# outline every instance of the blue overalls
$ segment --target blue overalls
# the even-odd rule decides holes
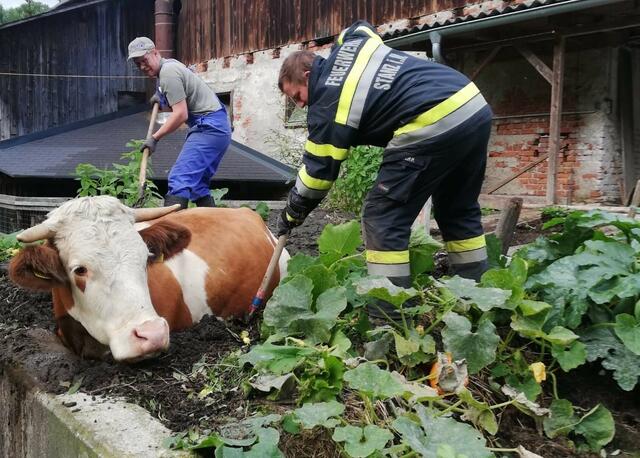
[[[230,143],[231,137],[231,130],[225,106],[221,104],[221,109],[202,115],[189,114],[187,121],[189,128],[186,135],[186,140],[180,153],[168,176],[168,194],[194,201],[210,195],[209,185]],[[168,103],[164,95],[157,91],[161,101],[161,106]]]

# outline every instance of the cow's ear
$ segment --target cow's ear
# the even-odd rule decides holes
[[[144,229],[139,232],[151,252],[156,260],[163,259],[168,259],[185,249],[189,245],[191,238],[191,231],[185,226],[169,221],[160,221]]]
[[[40,290],[49,290],[55,287],[68,284],[68,280],[57,250],[47,245],[34,245],[24,247],[12,259],[9,266],[9,277],[16,284],[25,288]]]

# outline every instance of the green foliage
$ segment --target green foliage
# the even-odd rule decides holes
[[[268,221],[269,216],[270,212],[270,208],[268,206],[265,202],[258,202],[256,205],[255,210],[261,217],[264,221]]]
[[[25,0],[25,3],[13,8],[5,8],[0,4],[0,24],[3,24],[16,21],[49,11],[49,6],[41,2],[30,0]]]
[[[550,409],[552,413],[543,421],[545,433],[551,438],[561,435],[565,436],[570,435],[574,437],[580,442],[584,442],[587,450],[598,450],[602,448],[613,439],[615,431],[613,418],[610,412],[599,404],[581,417],[575,415],[574,408],[569,401],[562,399],[557,399],[552,402]]]
[[[561,207],[553,206],[544,207],[541,211],[541,216],[544,220],[556,218],[564,218],[569,214],[569,210]]]
[[[113,163],[111,169],[100,169],[89,163],[78,164],[75,171],[76,180],[80,182],[80,187],[77,192],[77,197],[108,195],[118,198],[126,205],[133,206],[138,203],[139,181],[139,176],[142,154],[138,151],[143,141],[139,140],[132,140],[125,145],[132,149],[122,154],[121,159],[129,162],[122,164]],[[162,199],[153,181],[147,178],[143,201],[145,206],[158,206]],[[151,158],[149,158],[147,172],[147,176],[151,176]]]
[[[351,148],[349,156],[342,165],[340,176],[336,181],[328,197],[328,204],[334,208],[355,213],[360,213],[363,202],[366,195],[372,186],[377,176],[380,165],[382,161],[382,148],[370,146],[360,146]]]
[[[18,232],[6,235],[0,235],[0,262],[5,262],[9,260],[16,252],[21,246],[20,242],[17,241],[16,236]]]
[[[599,451],[612,441],[615,431],[612,414],[600,405],[584,411],[557,397],[556,372],[569,372],[587,361],[601,360],[623,390],[633,390],[640,377],[640,281],[636,280],[640,256],[640,223],[616,215],[574,212],[546,223],[562,230],[521,250],[512,257],[498,257],[496,267],[485,273],[479,283],[457,277],[436,280],[424,274],[430,269],[426,260],[438,246],[417,233],[409,249],[414,280],[412,288],[395,287],[387,278],[367,276],[361,247],[360,228],[357,222],[326,226],[319,239],[319,256],[298,254],[289,261],[288,276],[282,280],[265,308],[261,342],[239,357],[240,365],[251,366],[244,387],[255,395],[294,403],[298,407],[283,416],[279,425],[292,435],[311,428],[326,428],[344,456],[373,456],[493,457],[485,437],[500,434],[500,414],[509,407],[533,418],[551,438],[566,436],[581,450]],[[384,300],[399,310],[402,319],[372,328],[365,307],[372,300]],[[218,435],[208,439],[218,455],[224,447],[237,448]],[[242,442],[245,454],[264,441]],[[522,453],[520,449],[499,449],[503,452]],[[466,384],[467,373],[476,383]],[[601,231],[605,225],[616,230]]]
[[[449,351],[457,359],[466,359],[468,366],[469,374],[475,374],[494,361],[496,357],[496,351],[500,338],[496,333],[495,325],[490,320],[484,320],[479,323],[475,332],[471,331],[472,324],[466,317],[450,312],[443,319],[447,327],[442,332],[442,334],[445,350]]]
[[[393,427],[401,436],[402,443],[420,456],[429,457],[443,456],[477,458],[488,458],[494,456],[486,447],[486,442],[482,435],[471,426],[459,422],[449,417],[438,416],[438,413],[419,405],[416,408],[416,415],[400,417],[393,422]]]

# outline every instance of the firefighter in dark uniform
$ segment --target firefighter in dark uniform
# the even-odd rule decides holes
[[[447,66],[415,57],[385,46],[371,25],[360,20],[341,33],[326,60],[307,51],[298,51],[288,56],[280,69],[279,88],[301,107],[308,106],[308,138],[301,168],[278,223],[278,235],[285,234],[302,223],[327,193],[338,176],[340,165],[347,157],[349,148],[356,145],[374,145],[386,147],[377,178],[365,201],[362,219],[368,274],[387,276],[396,286],[411,287],[408,245],[412,223],[429,197],[433,197],[434,216],[442,233],[453,274],[478,280],[487,267],[487,255],[478,200],[486,164],[487,148],[491,127],[492,111],[474,83],[462,74]],[[375,317],[398,317],[391,304],[382,304],[382,308],[369,306],[369,315]]]

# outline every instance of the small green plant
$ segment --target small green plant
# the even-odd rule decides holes
[[[351,149],[348,159],[343,164],[340,176],[334,185],[328,197],[328,205],[335,208],[356,213],[360,213],[364,199],[369,190],[372,186],[377,176],[382,159],[383,149],[379,147],[367,146],[359,146]]]
[[[229,189],[227,188],[217,188],[210,190],[210,195],[213,197],[216,207],[227,207],[227,205],[222,202],[222,198],[228,193]],[[190,201],[187,208],[193,208],[197,207],[194,201]]]
[[[138,202],[139,174],[142,157],[139,150],[142,140],[132,140],[125,145],[132,149],[122,154],[121,159],[129,161],[125,164],[112,164],[112,169],[101,169],[89,163],[78,164],[75,171],[76,178],[80,183],[80,187],[77,192],[78,197],[109,195],[120,199],[125,205],[133,206]],[[162,200],[162,196],[158,192],[157,186],[151,180],[147,178],[144,196],[144,206],[158,206]],[[148,177],[151,173],[151,157],[148,162],[147,173]]]
[[[20,248],[21,244],[17,241],[16,236],[17,232],[12,234],[4,235],[0,236],[0,262],[5,262],[9,260],[16,252]]]
[[[555,206],[544,207],[541,211],[541,216],[545,221],[550,219],[557,218],[564,218],[569,214],[569,210],[561,207]]]

